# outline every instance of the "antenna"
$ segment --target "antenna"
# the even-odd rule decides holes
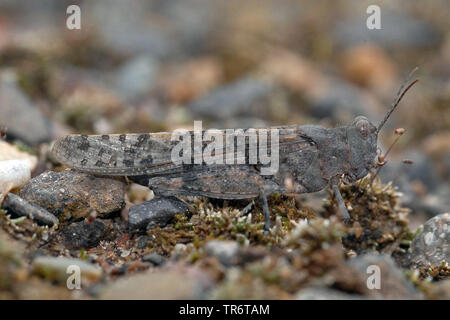
[[[409,81],[412,76],[418,69],[418,67],[415,67],[410,73],[405,81],[404,81],[399,90],[396,97],[392,103],[390,109],[387,113],[384,118],[380,123],[377,128],[377,132],[379,132],[385,123],[396,108],[405,94],[413,85],[419,81],[419,79],[414,80],[414,81],[407,86],[406,89],[404,89],[406,85]]]

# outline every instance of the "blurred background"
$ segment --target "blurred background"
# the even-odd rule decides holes
[[[395,138],[394,129],[402,126],[406,131],[388,158],[388,163],[379,174],[384,182],[392,181],[404,193],[403,204],[412,209],[413,222],[420,223],[437,214],[450,211],[450,4],[447,0],[421,1],[371,1],[217,0],[105,0],[83,1],[41,0],[1,0],[0,5],[0,125],[8,126],[8,139],[24,145],[41,155],[41,164],[33,175],[41,173],[48,166],[44,154],[52,140],[69,133],[103,134],[108,133],[166,131],[182,127],[191,129],[194,120],[203,120],[203,128],[238,128],[293,124],[316,124],[331,126],[349,124],[356,115],[365,115],[376,124],[382,119],[404,78],[417,65],[420,82],[406,96],[381,133],[379,145],[385,152]],[[381,7],[381,30],[370,30],[366,28],[367,7],[374,4]],[[81,30],[68,30],[66,9],[72,3],[81,7]],[[402,163],[404,159],[413,160],[412,164]]]

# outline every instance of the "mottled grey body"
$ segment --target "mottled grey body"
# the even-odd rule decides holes
[[[171,150],[178,141],[171,141],[171,133],[160,133],[97,135],[70,135],[58,140],[53,147],[53,153],[60,162],[80,171],[101,175],[117,175],[130,176],[134,181],[148,186],[159,196],[185,195],[204,196],[225,199],[249,199],[276,193],[283,194],[294,194],[316,192],[333,183],[337,183],[343,174],[353,180],[366,175],[369,169],[373,167],[376,151],[377,132],[375,127],[363,117],[357,117],[352,125],[335,128],[326,128],[319,126],[293,126],[271,128],[279,130],[279,171],[273,175],[267,176],[260,174],[262,164],[227,164],[174,164],[171,159]],[[192,151],[192,158],[202,156]],[[225,146],[221,152],[226,153]],[[203,147],[209,143],[205,141]],[[248,158],[248,151],[244,156]]]

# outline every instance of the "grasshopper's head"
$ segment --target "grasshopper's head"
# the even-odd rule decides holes
[[[360,116],[356,117],[353,122],[348,128],[347,135],[348,144],[350,151],[350,168],[346,175],[348,179],[354,181],[364,177],[375,164],[375,159],[377,151],[377,142],[378,134],[395,109],[396,109],[405,93],[419,80],[417,79],[412,82],[405,88],[405,87],[412,75],[417,69],[418,69],[416,66],[399,89],[397,96],[394,100],[389,110],[385,115],[383,119],[377,127],[372,124],[366,117]]]
[[[359,116],[354,119],[352,124],[347,129],[347,140],[350,151],[350,169],[347,173],[348,178],[354,181],[365,176],[374,165],[377,148],[377,140],[378,132],[377,127],[370,122],[366,117]]]

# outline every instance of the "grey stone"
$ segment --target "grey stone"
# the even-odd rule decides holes
[[[392,258],[387,255],[368,254],[366,255],[362,255],[348,261],[348,265],[355,270],[359,277],[368,281],[370,276],[376,276],[375,271],[368,268],[371,267],[375,270],[379,268],[380,282],[380,289],[367,287],[367,296],[376,299],[423,299],[423,294],[416,290],[411,282],[407,280],[402,270],[397,266]]]
[[[239,251],[239,245],[236,241],[231,241],[211,240],[205,245],[205,249],[206,253],[215,257],[225,266],[230,266],[234,264],[236,256]]]
[[[210,41],[208,41],[211,34],[211,30],[217,30],[216,26],[221,17],[220,12],[220,2],[214,1],[192,0],[175,0],[171,1],[161,1],[159,6],[155,9],[165,18],[170,21],[173,32],[172,37],[176,40],[176,44],[180,51],[190,54],[195,54],[203,51],[208,45]]]
[[[409,264],[415,267],[433,265],[438,265],[443,261],[450,262],[450,213],[443,213],[427,221],[423,226],[423,230],[413,240],[409,249]]]
[[[59,172],[47,171],[34,178],[18,191],[20,196],[30,202],[38,205],[54,214],[61,219],[68,219],[72,217],[78,218],[87,217],[93,210],[101,217],[107,216],[109,213],[120,210],[124,205],[124,201],[125,183],[118,179],[95,176],[70,170]]]
[[[145,248],[147,244],[150,239],[148,236],[144,235],[140,237],[139,238],[137,242],[136,247],[139,249],[143,249]]]
[[[349,47],[358,44],[372,42],[384,47],[392,48],[393,47],[400,47],[404,48],[411,47],[415,48],[435,46],[438,45],[442,38],[438,30],[429,22],[403,13],[386,10],[382,10],[382,28],[379,30],[371,30],[367,28],[366,23],[367,16],[364,12],[353,19],[338,22],[334,27],[332,33],[333,37],[338,44],[344,47]]]
[[[129,227],[132,229],[137,229],[150,228],[156,226],[164,226],[173,218],[175,214],[187,213],[189,209],[186,203],[174,197],[162,197],[160,198],[156,198],[131,207],[129,212],[128,219]]]
[[[447,184],[442,183],[431,158],[418,150],[413,150],[402,154],[402,159],[409,159],[414,162],[411,164],[404,164],[398,159],[388,159],[389,162],[380,170],[379,174],[381,181],[386,183],[392,181],[403,195],[400,199],[402,205],[411,209],[415,212],[422,212],[431,217],[443,212],[447,210],[449,202],[450,189]],[[424,196],[417,193],[412,182],[420,182],[426,188],[427,194]]]
[[[151,55],[139,55],[129,60],[119,67],[115,75],[115,80],[114,84],[116,89],[121,96],[127,100],[140,97],[149,92],[154,88],[158,73],[158,63]]]
[[[269,81],[253,78],[244,78],[218,88],[190,103],[188,106],[194,115],[207,117],[213,119],[224,119],[245,115],[260,115],[266,111],[267,101],[274,86]]]
[[[0,75],[0,126],[6,126],[8,129],[8,134],[23,141],[28,144],[34,145],[52,140],[52,125],[50,121],[31,101],[21,90],[18,86],[15,73],[4,71]]]
[[[151,253],[146,255],[141,259],[145,262],[149,262],[156,266],[159,266],[165,263],[167,259],[158,254],[152,253]]]
[[[87,3],[85,11],[90,23],[95,27],[104,43],[111,48],[114,52],[130,56],[137,54],[144,53],[159,57],[165,57],[170,51],[172,46],[172,41],[167,29],[151,19],[148,19],[148,13],[151,8],[150,1],[134,0],[132,4],[118,0],[99,0]]]
[[[25,216],[29,217],[38,223],[38,224],[51,226],[59,224],[58,218],[43,208],[35,204],[33,204],[10,192],[5,198],[2,204],[3,208],[18,216]]]
[[[424,153],[417,150],[413,150],[413,151],[403,154],[403,158],[409,159],[414,162],[410,165],[401,164],[407,177],[409,181],[419,181],[424,184],[428,191],[433,191],[439,184],[439,177],[435,169],[433,164],[433,160]]]

